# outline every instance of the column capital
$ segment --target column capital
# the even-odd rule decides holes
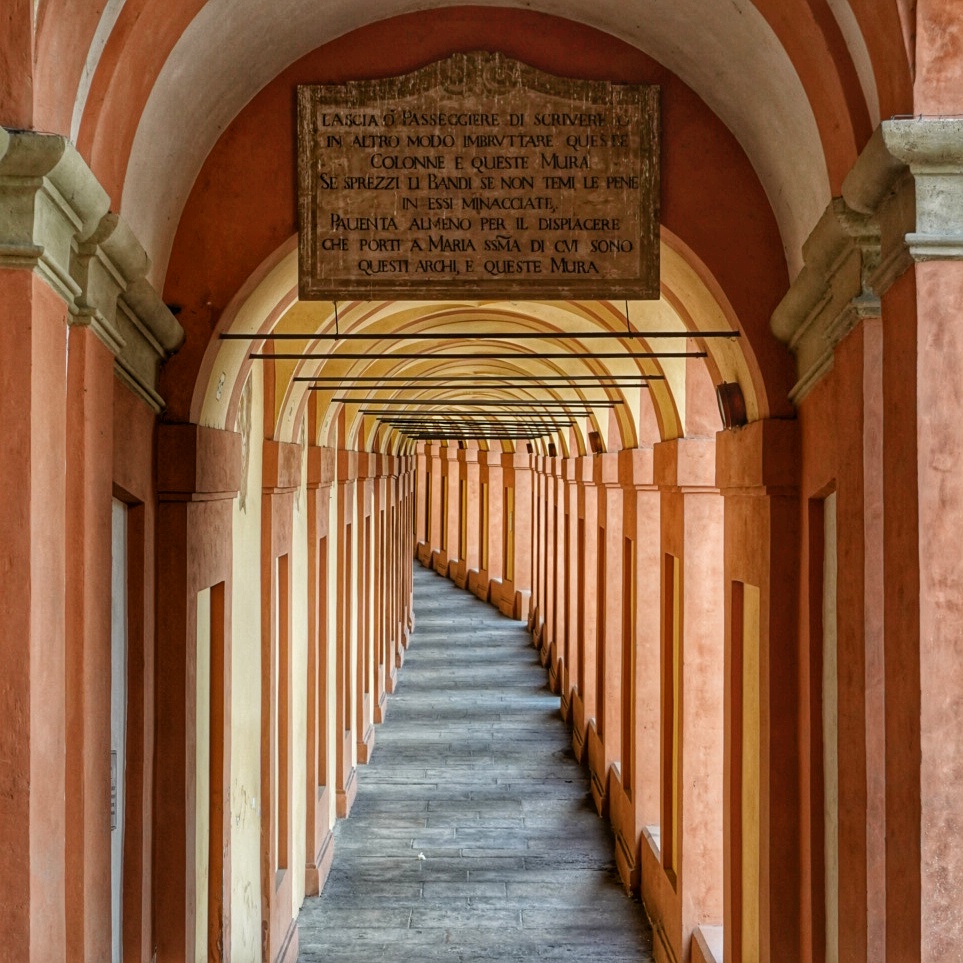
[[[626,449],[618,452],[619,483],[623,488],[632,489],[654,488],[654,448],[647,448]]]
[[[263,445],[262,490],[266,493],[277,494],[283,492],[293,491],[299,487],[301,478],[301,470],[303,450],[298,444],[265,439]]]
[[[619,452],[606,452],[592,457],[593,480],[596,485],[602,487],[615,487],[619,485]]]
[[[184,332],[145,277],[151,262],[125,221],[109,211],[110,199],[73,145],[64,136],[0,129],[0,266],[34,271],[66,302],[71,324],[89,326],[115,356],[117,374],[157,412],[165,405],[157,390],[158,365],[182,344]]]
[[[794,495],[798,493],[800,460],[799,455],[800,433],[798,420],[765,419],[755,422],[735,431],[725,431],[717,433],[716,458],[716,476],[719,487],[726,494]]]
[[[594,455],[580,455],[573,459],[575,467],[575,476],[574,480],[583,484],[594,482]]]
[[[864,319],[880,316],[880,289],[889,287],[895,277],[909,266],[909,259],[901,255],[889,259],[884,283],[879,274],[882,256],[881,228],[877,215],[856,212],[841,198],[835,198],[830,204],[803,246],[804,266],[773,313],[770,323],[774,334],[787,344],[796,358],[798,381],[790,393],[790,399],[797,405],[820,378],[832,368],[835,346]],[[898,249],[905,254],[901,232]]]
[[[533,467],[533,460],[532,456],[525,452],[517,452],[506,452],[501,454],[501,463],[504,468],[511,468],[517,470],[531,470]]]
[[[803,247],[804,267],[772,315],[771,329],[796,355],[798,380],[789,397],[797,404],[832,366],[835,346],[864,319],[880,317],[880,297],[916,261],[963,259],[963,118],[917,118],[886,120],[876,130],[842,184],[842,195],[831,202]]]
[[[376,472],[373,463],[374,456],[367,452],[363,451],[354,452],[356,469],[356,477],[362,481],[375,477]]]
[[[0,266],[23,267],[37,271],[69,305],[82,292],[70,269],[75,245],[90,238],[109,209],[110,199],[79,154],[65,137],[31,132],[0,129],[0,247]]]
[[[358,479],[358,465],[357,452],[348,450],[337,449],[337,482],[342,483],[350,482]]]
[[[963,259],[963,118],[910,118],[882,122],[881,133],[887,151],[895,161],[908,167],[915,182],[916,215],[915,230],[906,235],[906,243],[914,261]]]
[[[161,502],[205,501],[234,498],[241,489],[241,437],[239,433],[192,424],[162,424],[158,427],[157,444],[157,488]]]
[[[309,489],[323,488],[332,484],[336,479],[337,474],[336,453],[334,449],[309,445],[308,451],[307,474],[307,484]]]
[[[653,477],[656,484],[662,489],[679,489],[685,491],[717,491],[715,438],[676,438],[656,444],[653,448]]]

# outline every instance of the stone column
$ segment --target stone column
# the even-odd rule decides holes
[[[333,746],[330,739],[334,720],[333,661],[329,656],[331,651],[329,577],[330,506],[336,467],[333,451],[311,446],[308,451],[308,629],[307,674],[306,873],[306,895],[316,895],[323,886],[331,867],[334,851],[333,827],[335,815],[332,776],[335,769]]]
[[[503,492],[505,484],[505,473],[502,467],[502,455],[497,452],[485,452],[487,473],[488,495],[488,564],[487,571],[489,587],[488,597],[494,601],[498,598],[504,576],[503,562],[506,533],[506,521],[503,517]]]
[[[357,453],[337,450],[337,515],[334,536],[337,542],[337,713],[336,745],[337,749],[337,816],[342,819],[348,815],[357,792],[356,751],[354,733],[356,729],[357,705],[356,682],[358,678],[357,610],[358,563],[357,542]]]
[[[376,662],[372,612],[375,532],[374,492],[376,456],[365,452],[353,453],[357,464],[357,530],[355,537],[357,549],[356,610],[356,652],[357,664],[356,721],[357,757],[360,764],[367,764],[374,749],[375,738],[373,702],[376,684]]]
[[[577,684],[578,663],[577,659],[580,624],[580,594],[582,590],[579,578],[580,567],[578,542],[580,489],[576,481],[576,473],[579,462],[576,458],[570,457],[561,460],[560,475],[563,492],[565,513],[568,527],[564,555],[566,562],[565,633],[562,645],[561,670],[561,709],[563,717],[571,723],[573,692]]]
[[[762,421],[717,435],[717,480],[725,500],[726,641],[724,850],[725,878],[723,933],[727,958],[780,960],[799,946],[801,863],[797,843],[800,827],[798,719],[799,715],[799,657],[796,643],[799,633],[799,554],[785,549],[800,541],[799,470],[799,425],[794,421]]]
[[[480,565],[479,525],[480,521],[480,496],[481,490],[479,456],[481,454],[477,448],[463,450],[463,477],[467,484],[467,497],[466,540],[464,565],[465,569],[465,585],[470,572],[478,572]]]
[[[292,559],[294,494],[300,484],[302,453],[300,445],[265,439],[263,447],[261,529],[261,763],[262,923],[266,928],[268,960],[286,961],[297,957],[297,931],[294,921],[293,889],[295,872],[301,873],[301,867],[292,866],[294,829],[293,822],[294,717],[293,708],[293,564]]]
[[[66,612],[67,620],[66,701],[67,745],[66,794],[67,840],[67,912],[69,957],[92,961],[109,958],[111,951],[111,928],[102,924],[110,918],[111,894],[110,835],[110,814],[104,807],[105,789],[111,786],[110,708],[111,692],[111,540],[113,355],[88,327],[70,328],[67,381],[67,492],[66,543],[68,547]]]
[[[533,546],[534,524],[533,513],[534,505],[532,456],[517,452],[513,455],[503,456],[503,465],[506,460],[510,462],[514,491],[514,519],[512,535],[514,540],[514,577],[512,581],[511,611],[506,613],[517,619],[523,619],[527,616],[533,585]]]
[[[622,583],[620,594],[623,612],[620,654],[622,668],[621,755],[609,778],[609,816],[615,835],[616,862],[624,885],[635,892],[640,887],[642,833],[645,827],[659,824],[660,686],[661,649],[659,596],[663,562],[659,542],[650,534],[661,529],[661,496],[653,480],[653,448],[620,451],[618,455],[623,511],[623,534],[627,541],[620,564]]]
[[[543,517],[542,545],[543,549],[542,602],[542,638],[540,646],[540,659],[551,671],[552,653],[557,649],[559,618],[557,606],[560,580],[562,578],[558,519],[559,511],[559,492],[554,473],[555,458],[543,456],[541,460],[541,473]]]
[[[221,898],[203,902],[218,909],[209,918],[209,945],[230,945],[230,819],[224,818],[230,793],[230,635],[233,501],[240,488],[240,435],[192,425],[171,425],[160,428],[158,439],[158,569],[165,574],[158,582],[156,707],[158,722],[155,747],[157,785],[164,788],[155,796],[155,838],[165,843],[155,848],[153,868],[154,918],[157,959],[168,963],[196,956],[196,915],[199,903],[194,862],[197,845],[197,730],[199,706],[197,701],[198,597],[203,590],[219,586],[217,602],[212,591],[210,638],[211,693],[210,740],[212,761],[220,756],[219,779],[210,783],[211,811],[219,814],[208,830],[222,839],[223,845],[209,848],[225,855],[221,866],[210,865],[208,886]]]
[[[427,507],[428,517],[428,535],[427,542],[430,560],[441,550],[442,542],[442,526],[447,522],[443,517],[442,478],[447,465],[442,456],[442,450],[439,444],[432,443],[426,446],[427,464],[427,475],[429,479],[430,500]]]
[[[647,858],[642,867],[643,896],[652,918],[656,939],[666,952],[683,959],[698,924],[721,921],[723,910],[723,812],[724,678],[723,501],[715,485],[715,440],[692,438],[662,442],[654,447],[655,476],[662,494],[662,688],[661,817],[658,842],[659,869],[650,869]]]
[[[549,557],[549,564],[552,569],[552,593],[550,605],[551,619],[549,642],[545,655],[549,669],[549,683],[553,692],[560,694],[562,690],[562,665],[567,629],[567,609],[569,589],[569,574],[570,557],[566,537],[567,498],[566,485],[562,476],[562,459],[556,456],[547,461],[547,478],[551,493],[551,501],[553,505],[552,534],[554,541],[554,552]]]
[[[805,247],[807,263],[773,316],[773,328],[796,355],[799,379],[792,396],[805,412],[808,392],[849,352],[843,339],[859,324],[863,348],[862,449],[859,517],[867,534],[855,550],[842,528],[838,545],[859,559],[862,599],[840,596],[839,625],[864,625],[862,648],[839,662],[840,750],[856,760],[840,772],[838,806],[841,832],[866,842],[840,848],[838,886],[831,912],[849,923],[827,932],[818,765],[804,769],[804,818],[813,818],[811,833],[803,832],[803,947],[837,939],[840,954],[855,958],[942,959],[963,953],[963,929],[956,908],[963,898],[963,862],[945,843],[963,819],[963,753],[958,740],[949,739],[963,678],[954,652],[963,624],[954,602],[963,587],[963,568],[954,549],[963,494],[955,468],[960,442],[955,394],[963,348],[955,320],[963,284],[963,123],[957,118],[886,120],[874,134]],[[819,736],[815,720],[807,737]],[[851,593],[851,578],[839,590]],[[935,15],[927,10],[921,28]],[[803,632],[818,640],[803,622]]]
[[[429,539],[430,515],[426,496],[429,474],[428,446],[423,442],[417,442],[417,454],[412,457],[415,463],[415,470],[416,488],[418,495],[415,506],[415,526],[414,539],[417,548],[427,544]]]
[[[572,683],[571,717],[573,748],[579,761],[584,757],[589,719],[593,719],[597,710],[595,687],[597,666],[596,657],[598,578],[598,494],[594,481],[593,455],[579,457],[576,462],[577,514],[576,538],[574,555],[577,575],[577,602],[574,647],[570,649],[573,676]]]
[[[459,531],[460,527],[460,508],[459,485],[460,477],[459,448],[448,446],[440,449],[441,473],[445,482],[444,489],[447,496],[440,507],[443,514],[441,521],[442,540],[439,551],[435,559],[434,566],[438,573],[450,577],[452,565],[457,565]],[[440,489],[439,498],[443,494]]]
[[[596,709],[587,726],[587,755],[593,800],[600,815],[608,815],[608,785],[610,767],[621,758],[622,664],[621,652],[622,634],[623,495],[619,484],[618,453],[599,454],[593,461],[594,483],[598,496],[597,596],[595,650],[596,669],[594,683]]]
[[[405,543],[404,554],[405,563],[403,569],[405,573],[404,601],[404,628],[403,645],[407,647],[411,632],[414,627],[413,596],[413,566],[410,562],[414,556],[412,522],[415,516],[414,502],[417,494],[415,479],[416,466],[414,456],[409,456],[403,459],[401,485],[403,511],[400,516],[402,530]]]
[[[536,534],[534,541],[534,585],[531,609],[531,628],[533,635],[533,641],[538,650],[543,665],[548,664],[550,647],[552,642],[555,575],[555,535],[551,521],[554,517],[554,493],[546,469],[548,459],[544,456],[535,456],[535,468],[533,473]]]
[[[963,512],[963,428],[960,417],[960,373],[963,368],[963,334],[960,329],[960,307],[963,302],[963,121],[956,119],[890,121],[883,125],[885,144],[892,155],[908,166],[915,185],[916,227],[906,238],[915,266],[916,310],[916,457],[918,489],[919,628],[919,853],[913,852],[911,839],[891,842],[904,850],[892,853],[895,870],[908,856],[919,860],[920,943],[912,943],[912,923],[900,933],[894,927],[915,887],[902,894],[895,872],[888,873],[887,902],[889,929],[886,949],[891,958],[915,953],[926,962],[963,956],[963,854],[954,842],[963,826],[963,741],[960,737],[960,708],[963,703],[963,661],[960,657],[960,640],[963,636],[963,559],[959,550]],[[887,624],[888,697],[906,708],[888,716],[887,839],[910,827],[911,801],[901,815],[899,808],[909,787],[904,778],[915,779],[914,760],[897,755],[897,745],[906,738],[899,715],[912,710],[912,692],[903,695],[898,676],[915,672],[896,635],[901,616],[893,610],[893,624]],[[894,608],[899,604],[890,587],[888,596]],[[887,515],[900,509],[891,503]]]

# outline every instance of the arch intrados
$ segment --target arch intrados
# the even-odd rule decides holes
[[[343,411],[349,443],[361,436],[367,440],[372,439],[378,434],[378,420],[361,412],[365,405],[339,402],[328,405],[320,417],[321,424],[320,433],[325,432],[325,422],[337,419]],[[570,425],[552,432],[543,437],[556,438],[568,449],[567,432],[576,432],[579,448],[584,447],[586,430],[600,430],[599,415],[594,413],[584,418],[575,418]],[[635,436],[635,420],[630,399],[621,398],[626,403],[614,409],[611,416],[616,418],[620,436],[621,447],[631,447]],[[415,400],[436,401],[436,405],[418,405],[409,410],[425,415],[442,413],[450,408],[445,402],[459,401],[459,392],[454,389],[448,389],[448,393],[423,396]],[[490,390],[473,391],[473,399],[488,400],[537,402],[541,400],[568,400],[573,401],[582,399],[562,398],[553,394],[551,399],[532,397],[520,397],[505,390]],[[540,409],[537,404],[532,406],[533,414],[549,415],[555,413],[554,405],[546,405]],[[382,427],[389,437],[400,432],[382,423]]]
[[[679,0],[669,10],[652,0],[635,0],[635,15],[628,17],[623,0],[561,0],[542,0],[543,14],[559,22],[600,31],[655,60],[687,84],[739,139],[760,175],[776,211],[793,272],[798,269],[801,244],[819,215],[818,205],[830,197],[826,152],[820,136],[830,136],[829,152],[840,153],[833,144],[849,120],[844,92],[824,82],[808,91],[792,58],[805,55],[807,81],[812,83],[812,60],[821,65],[820,78],[839,73],[825,45],[809,45],[805,51],[787,51],[758,3],[704,5],[700,0]],[[263,87],[288,70],[296,72],[300,59],[333,44],[325,59],[333,79],[343,79],[351,61],[340,48],[359,43],[356,31],[367,30],[383,40],[392,22],[383,20],[384,9],[365,0],[332,0],[321,19],[313,6],[291,0],[284,14],[272,9],[270,27],[263,23],[264,11],[246,0],[245,8],[225,16],[218,1],[206,4],[179,37],[156,72],[135,131],[126,132],[131,141],[122,204],[153,257],[158,281],[165,275],[173,225],[177,224],[194,178],[220,134]],[[156,204],[145,203],[153,194],[159,164],[169,172],[167,195]],[[436,0],[426,5],[453,20],[471,9]],[[540,44],[507,38],[506,44],[524,57],[526,46]],[[820,131],[815,112],[835,118]],[[796,20],[805,13],[803,0],[795,0]],[[405,67],[404,58],[389,69],[399,72]],[[154,60],[158,54],[145,49],[141,55]],[[211,56],[211,52],[230,50],[231,56]],[[274,42],[265,50],[265,29]],[[510,11],[515,3],[493,3]],[[402,16],[425,17],[426,10]],[[791,40],[793,31],[779,31]]]
[[[588,371],[603,375],[610,373],[607,367],[590,359],[573,358],[571,362],[540,360],[526,363],[527,354],[523,351],[512,356],[512,363],[499,362],[476,363],[467,358],[458,364],[452,364],[451,356],[435,355],[432,367],[430,355],[419,358],[417,367],[407,368],[398,356],[381,355],[364,362],[352,362],[352,371],[338,373],[347,382],[355,374],[395,376],[404,371],[429,370],[455,375],[456,371],[476,375],[480,380],[488,376],[510,376],[512,372],[522,374],[553,373],[562,375]],[[637,436],[637,414],[632,397],[620,389],[602,388],[605,398],[625,402],[616,409],[623,447],[632,447]],[[375,391],[386,400],[398,397],[400,393],[422,399],[454,396],[465,391],[456,387],[407,387],[387,385],[380,388],[368,388],[369,394]],[[506,387],[496,389],[471,389],[474,396],[507,399],[533,397],[524,387]],[[588,400],[583,386],[550,386],[550,397],[557,400]],[[347,388],[341,386],[312,392],[320,408]],[[649,382],[662,404],[672,404],[672,395],[666,382]],[[289,381],[285,389],[289,394],[308,393],[303,384]],[[492,349],[497,349],[501,342],[491,342]],[[441,350],[448,345],[441,343],[436,350]],[[636,367],[631,373],[642,374]],[[326,371],[330,362],[323,366]]]
[[[684,384],[684,366],[667,359],[657,363],[628,358],[601,361],[590,356],[558,361],[527,359],[541,347],[561,344],[552,338],[535,342],[512,341],[511,337],[491,343],[513,349],[504,359],[476,362],[442,353],[450,342],[444,340],[444,327],[482,316],[512,323],[517,330],[564,331],[589,327],[612,332],[612,341],[575,342],[579,347],[654,344],[654,339],[625,336],[625,305],[609,301],[437,303],[433,302],[353,302],[339,303],[338,314],[343,331],[410,330],[432,330],[441,324],[440,341],[419,342],[419,357],[388,353],[383,342],[365,342],[372,351],[371,359],[355,360],[304,361],[290,366],[287,374],[334,375],[349,381],[352,376],[465,373],[496,377],[515,373],[574,374],[665,374],[666,382],[651,382],[649,390],[664,439],[681,435],[682,419],[676,400]],[[734,310],[704,265],[670,232],[662,229],[663,299],[656,302],[628,302],[629,314],[634,330],[688,330],[696,340],[700,329],[714,328],[742,332]],[[217,330],[261,335],[293,326],[304,331],[304,316],[317,312],[315,305],[307,307],[296,299],[296,238],[291,238],[276,250],[240,290],[220,318]],[[191,407],[197,421],[217,427],[231,427],[239,393],[250,366],[248,342],[212,339],[200,369],[208,379],[198,378]],[[706,339],[707,363],[712,380],[738,380],[743,386],[751,418],[767,416],[768,405],[756,389],[765,384],[747,339]],[[295,383],[282,372],[277,385],[284,399],[278,407],[280,427],[285,421],[293,429],[308,392],[301,389],[294,398]],[[619,415],[623,444],[631,448],[638,435],[638,418]],[[333,329],[334,305],[322,309],[313,322],[316,330]]]

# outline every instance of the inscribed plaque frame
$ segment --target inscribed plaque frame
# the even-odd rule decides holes
[[[388,299],[655,299],[659,298],[660,88],[558,78],[496,53],[457,54],[403,77],[298,87],[299,237],[299,296],[301,300]]]

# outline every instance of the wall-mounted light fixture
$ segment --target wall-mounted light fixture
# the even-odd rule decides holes
[[[740,385],[736,382],[730,383],[725,382],[717,386],[716,391],[720,414],[724,428],[729,429],[744,426],[748,421],[745,399]]]
[[[601,436],[599,432],[593,430],[588,433],[588,438],[590,447],[593,454],[603,454],[604,448]]]

